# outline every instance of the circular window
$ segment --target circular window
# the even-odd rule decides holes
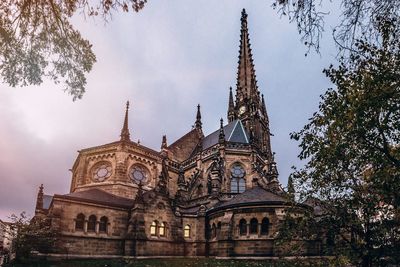
[[[130,170],[129,175],[132,181],[136,183],[146,183],[147,181],[148,174],[147,170],[143,167],[138,165],[134,165]]]
[[[93,180],[97,182],[102,182],[104,181],[111,176],[112,172],[112,166],[108,163],[104,163],[97,165],[93,170]]]
[[[231,170],[232,176],[239,178],[245,177],[244,176],[245,172],[243,168],[239,165],[234,165],[236,166],[233,166]]]

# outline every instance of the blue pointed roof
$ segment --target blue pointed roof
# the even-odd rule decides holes
[[[225,136],[225,141],[238,143],[249,144],[249,137],[245,130],[245,129],[241,121],[242,120],[234,120],[228,124],[223,127],[224,132]],[[202,146],[203,150],[213,146],[214,145],[218,143],[219,137],[219,130],[216,131],[203,138],[202,142]]]

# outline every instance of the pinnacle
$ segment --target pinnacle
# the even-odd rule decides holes
[[[198,104],[197,107],[197,112],[196,116],[195,127],[196,129],[200,129],[202,128],[201,115],[200,108],[200,104]]]
[[[129,105],[129,101],[127,101],[126,106],[125,116],[124,121],[123,127],[121,131],[121,136],[120,134],[121,139],[119,140],[124,141],[131,141],[130,138],[130,136],[128,124],[128,115]]]

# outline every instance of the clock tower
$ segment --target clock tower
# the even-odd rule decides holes
[[[272,155],[270,141],[269,121],[264,99],[263,95],[260,95],[260,91],[258,89],[250,42],[247,21],[247,14],[243,9],[241,19],[241,28],[240,43],[238,67],[235,102],[233,97],[232,88],[230,90],[229,96],[228,121],[230,122],[236,119],[240,119],[245,127],[247,132],[249,135],[253,146],[263,155],[269,159],[272,159]]]

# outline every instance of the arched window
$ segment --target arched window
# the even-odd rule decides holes
[[[157,234],[157,221],[153,221],[151,224],[150,228],[150,232],[151,236],[156,236]]]
[[[159,226],[159,236],[164,237],[165,235],[165,226],[164,222],[161,222]]]
[[[216,229],[217,231],[215,223],[213,223],[212,226],[212,238],[216,238]]]
[[[191,235],[191,229],[190,225],[185,225],[184,230],[184,236],[185,238],[189,238]]]
[[[242,235],[246,235],[247,233],[247,223],[245,219],[241,219],[239,222],[239,234]]]
[[[100,218],[99,225],[99,232],[101,232],[106,233],[107,231],[108,222],[108,218],[104,216]]]
[[[245,172],[243,168],[240,164],[235,164],[231,169],[231,193],[241,193],[245,191],[245,182],[244,175],[245,177]]]
[[[75,230],[79,230],[83,231],[84,229],[84,224],[85,218],[84,214],[81,213],[77,215],[75,222]]]
[[[207,224],[206,229],[206,239],[210,239],[212,235],[211,230],[212,229],[210,224]]]
[[[196,195],[198,196],[196,197],[201,197],[203,194],[203,185],[199,184],[201,185],[198,185]]]
[[[217,227],[217,237],[220,238],[220,234],[222,225],[221,222],[218,222]]]
[[[95,232],[96,228],[96,217],[95,215],[91,215],[90,217],[89,215],[87,230],[89,232]]]
[[[250,221],[250,234],[257,234],[258,232],[258,220],[256,218],[252,218]]]
[[[266,218],[263,218],[261,225],[261,234],[263,235],[267,235],[269,231],[269,219],[265,217]]]

